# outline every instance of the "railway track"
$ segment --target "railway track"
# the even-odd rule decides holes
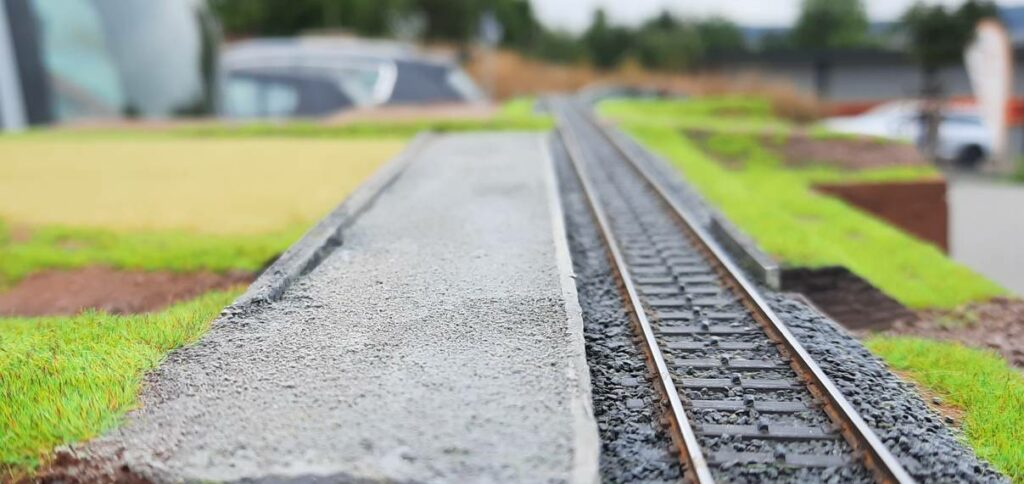
[[[661,397],[662,411],[688,480],[695,482],[771,480],[915,482],[785,326],[754,285],[686,209],[673,201],[656,177],[582,107],[565,99],[552,104],[563,144],[606,249],[610,265]]]

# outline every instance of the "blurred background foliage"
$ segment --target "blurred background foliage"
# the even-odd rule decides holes
[[[628,58],[636,58],[643,66],[653,69],[678,71],[695,67],[709,53],[746,50],[741,30],[726,19],[683,20],[666,12],[637,27],[628,27],[611,24],[602,10],[595,12],[591,26],[580,35],[547,28],[539,23],[528,0],[294,0],[212,0],[211,4],[219,17],[227,38],[266,36],[288,36],[313,31],[346,31],[360,36],[383,37],[451,43],[465,48],[476,41],[480,15],[491,11],[505,30],[501,45],[532,57],[563,63],[590,63],[604,69],[614,68]],[[403,26],[420,25],[419,32],[401,32]]]
[[[450,43],[465,49],[477,39],[480,16],[491,11],[505,30],[501,46],[534,58],[562,63],[587,63],[604,70],[613,69],[631,58],[647,69],[675,72],[696,69],[711,56],[727,53],[892,47],[914,53],[927,66],[943,61],[953,49],[959,54],[977,18],[995,15],[996,5],[988,0],[971,0],[956,9],[918,3],[896,25],[882,31],[872,30],[861,0],[803,0],[801,13],[791,31],[767,34],[751,45],[740,26],[727,19],[716,17],[699,19],[681,18],[667,11],[637,26],[625,26],[611,23],[603,10],[596,10],[588,29],[578,34],[550,29],[539,22],[528,0],[288,0],[210,0],[228,37],[288,36],[315,31],[343,31],[362,36]]]

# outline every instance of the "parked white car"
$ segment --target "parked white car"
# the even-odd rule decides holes
[[[898,101],[882,104],[858,116],[828,118],[822,123],[825,127],[835,132],[876,136],[906,141],[922,146],[924,139],[924,129],[919,102]],[[939,158],[950,161],[963,168],[974,168],[989,157],[991,150],[991,135],[976,110],[968,108],[954,107],[943,111],[939,127],[939,137],[937,151]]]

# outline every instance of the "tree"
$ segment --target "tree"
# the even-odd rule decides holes
[[[547,60],[560,63],[576,63],[586,60],[588,56],[586,48],[573,34],[561,31],[549,31],[543,28],[533,42],[533,47],[529,50],[528,54]]]
[[[620,27],[610,26],[607,21],[606,15],[603,9],[599,9],[595,12],[592,24],[584,34],[582,40],[588,51],[591,60],[597,68],[610,69],[618,65],[623,59],[631,46],[631,36],[629,31]]]
[[[846,48],[862,45],[866,42],[869,23],[861,0],[803,0],[801,12],[791,36],[795,46],[810,49]]]
[[[696,28],[698,34],[704,47],[704,54],[712,54],[726,52],[733,52],[746,50],[746,43],[742,33],[738,27],[732,22],[724,18],[718,17],[714,17],[697,23]]]
[[[634,47],[632,53],[641,65],[649,69],[678,71],[692,68],[702,62],[708,55],[745,49],[745,43],[739,28],[727,20],[719,18],[697,21],[685,21],[677,19],[667,12],[661,14],[645,23],[632,33]]]
[[[922,119],[925,130],[924,149],[927,155],[934,158],[937,146],[941,104],[944,90],[938,73],[941,68],[961,62],[964,50],[973,37],[975,27],[980,20],[989,17],[998,18],[998,10],[994,3],[986,0],[970,0],[953,12],[939,5],[932,6],[919,2],[912,6],[902,17],[900,28],[907,36],[909,50],[916,59],[922,70],[923,85],[922,94],[926,101]]]
[[[703,52],[702,41],[696,29],[691,26],[681,25],[675,28],[663,29],[650,29],[642,30],[636,34],[636,56],[641,65],[649,69],[679,71],[694,66],[700,59]]]
[[[539,35],[543,29],[535,17],[530,2],[525,0],[504,0],[495,2],[492,7],[496,17],[503,27],[504,31],[503,45],[523,50],[528,50],[540,40]]]

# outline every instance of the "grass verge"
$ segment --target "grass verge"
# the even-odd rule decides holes
[[[960,344],[912,338],[879,336],[870,338],[865,344],[871,351],[883,357],[892,368],[907,374],[918,383],[941,397],[947,403],[964,411],[963,432],[978,455],[991,463],[1015,482],[1024,482],[1024,409],[1024,377],[995,353],[965,347]]]
[[[0,290],[37,271],[45,269],[70,269],[100,264],[120,269],[188,271],[256,270],[295,241],[311,223],[333,208],[384,162],[399,152],[405,144],[399,140],[261,140],[71,139],[59,138],[49,141],[33,138],[0,142],[0,258]]]
[[[134,139],[247,138],[271,139],[280,138],[364,139],[394,139],[405,140],[423,131],[431,131],[441,133],[475,131],[547,131],[555,125],[551,116],[535,113],[533,109],[535,99],[531,97],[521,97],[503,103],[494,116],[488,119],[431,119],[389,120],[385,121],[367,120],[343,124],[334,124],[305,121],[276,122],[265,121],[191,124],[163,129],[141,129],[95,128],[75,130],[59,130],[37,129],[5,137],[9,141],[31,139],[54,140],[113,139],[117,140]]]
[[[341,127],[310,123],[209,125],[150,130],[37,131],[0,138],[0,253],[0,290],[39,269],[65,269],[100,264],[117,268],[186,271],[205,269],[219,271],[231,269],[254,270],[290,245],[313,222],[333,208],[385,161],[399,152],[409,137],[422,130],[459,131],[486,129],[538,130],[551,128],[551,118],[533,113],[533,99],[524,98],[507,102],[490,120],[426,120],[403,122],[363,122]]]
[[[835,265],[846,266],[910,308],[954,308],[968,302],[984,300],[1005,293],[998,285],[947,258],[940,250],[832,197],[819,194],[810,188],[813,183],[825,181],[887,181],[929,176],[930,169],[896,168],[846,172],[819,166],[807,169],[785,169],[775,156],[754,143],[719,141],[723,146],[728,145],[743,162],[741,169],[728,169],[679,132],[679,123],[654,116],[646,119],[641,115],[651,102],[638,102],[634,113],[621,124],[632,135],[683,171],[688,181],[771,254],[789,265],[816,267]],[[623,102],[619,102],[619,110],[624,109]]]
[[[54,446],[90,438],[116,425],[121,416],[135,405],[144,373],[157,365],[169,351],[195,341],[205,332],[216,315],[238,295],[240,291],[211,293],[153,314],[117,316],[91,311],[71,318],[0,318],[0,428],[0,479],[37,466]]]
[[[45,227],[34,230],[29,240],[16,242],[5,231],[0,221],[0,291],[32,273],[46,269],[73,269],[96,265],[103,265],[119,269],[163,270],[179,272],[206,270],[221,272],[232,270],[256,271],[300,237],[305,229],[305,225],[296,225],[289,228],[262,235],[214,235],[190,233],[185,231],[117,232],[111,230],[52,227]]]
[[[755,130],[763,132],[789,133],[793,128],[793,124],[775,116],[770,102],[764,99],[741,96],[727,96],[723,97],[701,98],[681,100],[609,100],[601,103],[599,109],[602,115],[615,119],[625,124],[651,124],[672,125],[680,129],[725,130]]]
[[[307,224],[325,214],[380,166],[403,149],[405,141],[394,139],[297,140],[293,139],[51,139],[29,138],[0,142],[0,217],[13,223],[101,228],[120,231],[177,230],[208,234],[256,234],[274,231],[297,224]]]

